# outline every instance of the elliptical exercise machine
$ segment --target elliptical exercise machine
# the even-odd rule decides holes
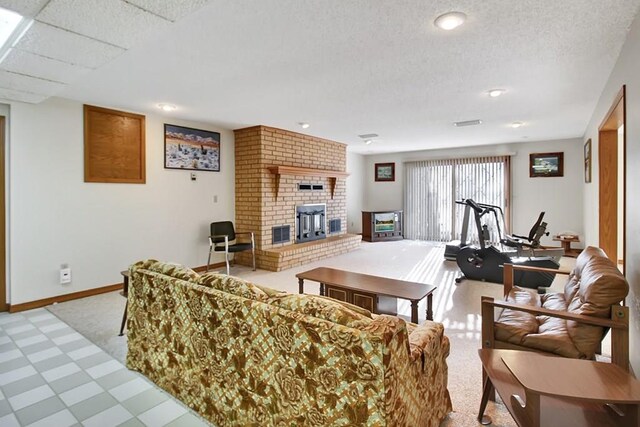
[[[479,204],[469,198],[455,203],[465,205],[465,221],[469,219],[469,211],[473,211],[475,225],[478,231],[479,241],[479,248],[466,243],[468,227],[463,223],[463,235],[456,254],[456,261],[463,275],[455,279],[458,284],[465,278],[475,280],[488,281],[496,283],[503,283],[503,264],[508,263],[554,269],[559,269],[558,258],[563,255],[562,249],[541,249],[539,240],[543,235],[547,235],[546,224],[542,220],[545,212],[541,213],[528,236],[516,236],[502,235],[499,224],[499,211],[503,219],[502,211],[498,206]],[[518,285],[529,288],[548,287],[553,281],[556,273],[516,271],[515,280]],[[482,216],[492,213],[496,219],[501,245],[511,249],[499,250],[497,246],[488,245],[489,233],[487,225],[482,225]],[[450,253],[454,250],[452,245],[448,245],[446,252]]]

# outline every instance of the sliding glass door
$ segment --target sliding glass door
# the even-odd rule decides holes
[[[477,202],[499,206],[504,210],[508,228],[510,164],[508,155],[476,158],[419,161],[405,163],[404,209],[405,213],[405,238],[418,240],[447,241],[458,238],[462,227],[464,207],[456,204],[456,200],[471,198]],[[497,238],[497,227],[493,218],[487,218],[492,230],[492,241]],[[477,233],[474,227],[469,227],[469,241],[477,240]]]

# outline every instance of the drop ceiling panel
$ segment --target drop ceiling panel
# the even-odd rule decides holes
[[[96,68],[108,62],[123,53],[124,49],[94,40],[45,24],[36,21],[18,43],[15,48],[36,54],[77,65],[90,68]]]
[[[23,51],[11,49],[4,61],[0,64],[0,68],[12,72],[64,83],[70,83],[80,76],[90,71],[90,68],[75,65]]]
[[[0,71],[0,87],[15,90],[39,94],[51,96],[56,94],[62,90],[65,86],[63,83],[55,82],[1,70]]]
[[[20,91],[10,89],[0,88],[0,99],[4,99],[13,101],[17,101],[29,103],[39,103],[48,98],[48,96],[31,93]]]
[[[128,0],[128,2],[169,20],[174,21],[201,7],[210,0]]]
[[[120,0],[51,0],[37,16],[37,20],[87,36],[91,38],[125,48],[129,48],[152,33],[170,25],[169,21]]]
[[[16,12],[24,16],[32,17],[36,15],[49,0],[0,0],[0,7]]]

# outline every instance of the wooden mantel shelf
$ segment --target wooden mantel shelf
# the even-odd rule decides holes
[[[333,199],[337,178],[345,178],[349,176],[349,173],[345,172],[300,167],[288,166],[273,166],[266,168],[272,173],[276,175],[276,192],[275,196],[277,200],[280,188],[280,177],[283,175],[299,175],[303,176],[326,177],[330,179],[330,183],[331,199]]]

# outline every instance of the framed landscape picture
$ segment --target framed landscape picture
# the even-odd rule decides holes
[[[375,163],[375,181],[386,181],[388,182],[395,181],[395,163]]]
[[[189,128],[175,125],[164,124],[165,142],[165,168],[172,169],[211,171],[220,172],[220,133],[216,132]]]
[[[585,143],[584,148],[584,169],[585,183],[591,183],[591,139],[590,139]]]
[[[554,152],[552,153],[530,153],[530,177],[563,177],[563,162],[564,152]]]

